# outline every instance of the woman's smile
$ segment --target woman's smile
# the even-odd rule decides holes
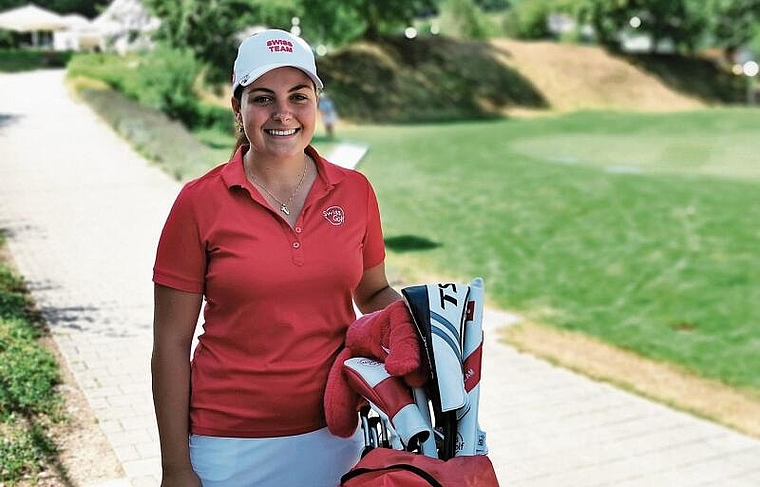
[[[264,131],[268,134],[274,136],[281,137],[285,137],[293,135],[301,129],[295,128],[293,129],[265,129]]]

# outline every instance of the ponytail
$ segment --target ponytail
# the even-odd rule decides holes
[[[234,156],[237,151],[240,147],[244,145],[248,145],[248,140],[245,132],[240,131],[242,132],[239,132],[238,136],[230,157]]]
[[[235,125],[237,130],[237,137],[232,153],[230,157],[234,156],[237,151],[240,147],[244,145],[248,145],[249,142],[245,133],[240,124],[239,126],[236,119]],[[234,94],[234,96],[239,103],[241,101],[242,87],[238,87]]]

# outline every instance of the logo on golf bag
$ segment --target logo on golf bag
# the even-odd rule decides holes
[[[449,291],[457,293],[456,284],[452,283],[438,284],[440,300],[440,307],[445,310],[446,306],[446,302],[451,303],[455,307],[459,304],[455,294],[453,295],[448,293]]]
[[[456,435],[455,447],[455,451],[459,452],[460,451],[464,448],[464,440],[462,436],[458,431]]]

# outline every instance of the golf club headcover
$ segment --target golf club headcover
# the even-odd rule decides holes
[[[352,357],[367,357],[385,363],[386,369],[391,375],[403,377],[404,382],[413,387],[423,386],[429,378],[429,370],[426,363],[422,358],[422,348],[410,314],[403,301],[397,301],[378,311],[364,315],[353,322],[348,328],[346,338],[346,346],[338,355],[329,372],[325,393],[324,402],[326,421],[329,429],[335,436],[348,437],[354,433],[358,424],[357,411],[366,403],[349,385],[343,370],[343,362]]]
[[[400,437],[405,448],[409,450],[415,449],[430,436],[431,432],[415,402],[408,386],[399,378],[390,375],[381,362],[361,357],[355,357],[344,361],[343,369],[351,388],[365,398],[390,419],[390,423],[395,431]]]
[[[343,363],[352,357],[351,349],[344,348],[338,355],[332,365],[328,375],[324,398],[324,405],[326,422],[329,430],[334,435],[345,438],[352,436],[358,425],[358,418],[357,413],[366,403],[357,392],[350,387],[343,373]]]
[[[404,381],[412,387],[419,387],[425,384],[429,375],[422,356],[422,347],[408,308],[403,301],[397,301],[390,304],[383,309],[363,316],[358,319],[348,328],[346,336],[346,347],[353,351],[353,356],[361,356],[371,358],[384,363],[386,369],[390,375],[403,377]]]
[[[432,375],[433,381],[437,388],[441,411],[445,412],[459,410],[467,407],[468,397],[465,389],[462,362],[462,341],[463,327],[467,310],[467,299],[470,286],[452,283],[439,283],[408,287],[401,290],[407,302],[419,334],[422,339]]]

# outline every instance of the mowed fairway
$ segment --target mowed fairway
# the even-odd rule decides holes
[[[760,110],[715,109],[671,114],[579,113],[558,117],[417,126],[382,126],[345,128],[338,134],[345,140],[361,140],[372,147],[361,167],[373,182],[380,198],[391,267],[402,269],[407,280],[418,281],[432,274],[465,281],[476,275],[485,277],[488,298],[493,304],[522,313],[532,320],[586,333],[648,357],[679,364],[703,376],[760,391]]]

